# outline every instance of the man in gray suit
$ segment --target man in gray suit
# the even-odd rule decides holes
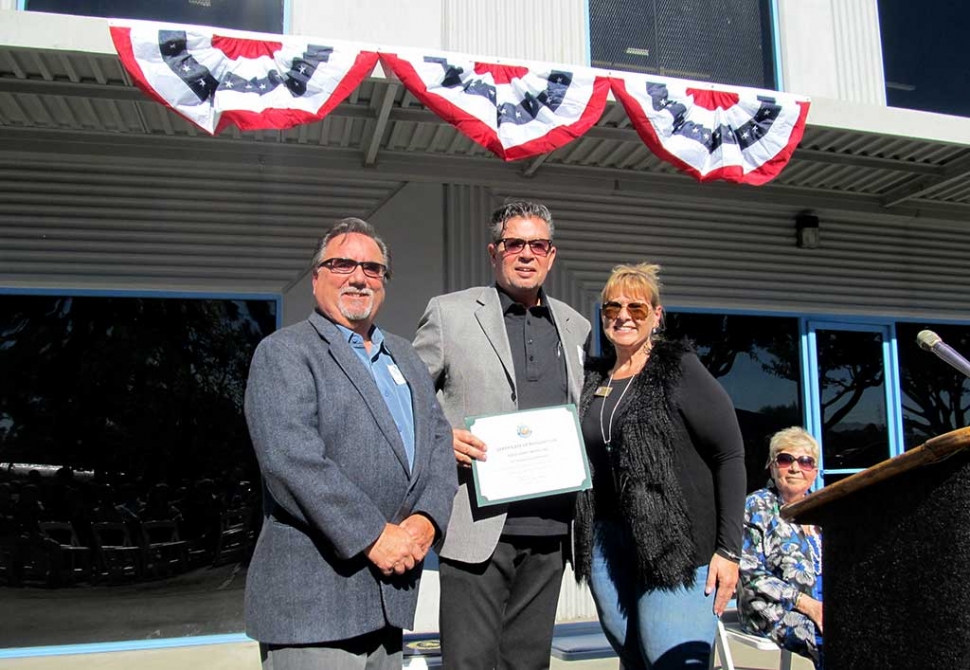
[[[463,428],[465,416],[499,413],[577,402],[581,388],[583,356],[590,329],[589,322],[569,306],[545,295],[541,287],[555,259],[552,218],[545,205],[515,201],[493,212],[488,250],[496,284],[432,298],[421,320],[413,345],[429,368],[449,422],[454,428],[454,454],[458,463],[460,488],[441,548],[439,572],[441,589],[440,628],[444,667],[463,670],[547,668],[575,496],[561,495],[523,501],[507,506],[477,507],[469,468],[473,459],[486,459],[487,446]]]
[[[381,670],[402,667],[402,629],[412,627],[423,558],[448,521],[457,485],[452,453],[452,433],[438,403],[425,367],[408,342],[373,325],[391,272],[387,248],[370,225],[359,219],[345,219],[332,228],[320,243],[313,264],[313,291],[317,307],[307,320],[275,332],[260,343],[253,357],[246,393],[245,414],[262,474],[264,522],[248,572],[246,591],[247,634],[260,642],[264,668],[271,670]]]

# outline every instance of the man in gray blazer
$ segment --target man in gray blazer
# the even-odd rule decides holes
[[[307,320],[276,332],[262,341],[254,354],[246,392],[245,413],[263,479],[264,522],[248,572],[246,591],[247,634],[260,642],[264,669],[278,670],[402,668],[402,629],[412,627],[423,558],[448,521],[457,485],[452,452],[452,432],[437,400],[425,367],[408,342],[376,327],[373,322],[384,298],[391,262],[385,245],[368,223],[358,219],[345,219],[332,228],[320,243],[313,264],[313,290],[317,307]]]
[[[421,320],[413,346],[429,368],[449,422],[454,429],[454,454],[458,463],[460,488],[439,554],[441,595],[440,628],[444,667],[463,670],[547,668],[575,496],[562,495],[480,508],[476,505],[470,468],[472,459],[486,459],[487,446],[463,428],[465,417],[576,402],[580,393],[584,352],[591,324],[570,306],[546,296],[541,287],[555,259],[552,218],[545,205],[515,201],[493,212],[488,250],[496,284],[432,298]]]

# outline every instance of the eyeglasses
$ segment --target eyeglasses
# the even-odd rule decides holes
[[[789,467],[796,461],[801,469],[809,471],[812,471],[816,469],[816,460],[810,456],[801,456],[797,457],[785,452],[781,452],[775,456],[775,462],[781,467]]]
[[[503,244],[506,253],[513,254],[520,254],[525,248],[527,244],[531,252],[537,256],[547,256],[552,248],[552,241],[549,239],[538,239],[526,240],[519,238],[501,238],[495,244]]]
[[[388,276],[387,267],[383,264],[377,262],[367,261],[360,262],[352,259],[342,258],[330,258],[319,263],[318,267],[325,267],[335,274],[352,274],[359,265],[365,275],[372,278],[384,278]]]
[[[601,312],[604,318],[611,320],[616,319],[625,307],[631,319],[638,321],[643,321],[648,318],[653,307],[647,303],[631,302],[625,305],[621,303],[613,301],[605,302],[601,307]]]

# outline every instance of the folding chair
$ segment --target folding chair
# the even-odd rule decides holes
[[[715,643],[715,647],[720,666],[715,665],[715,655],[711,653],[710,670],[720,667],[724,670],[736,670],[729,645],[730,640],[763,651],[780,651],[780,657],[779,670],[792,670],[792,652],[780,648],[769,638],[747,633],[741,627],[738,615],[736,610],[726,610],[718,622]]]

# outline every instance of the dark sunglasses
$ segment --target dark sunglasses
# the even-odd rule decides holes
[[[384,278],[388,276],[387,267],[383,264],[376,262],[367,261],[361,262],[345,258],[331,258],[321,262],[318,267],[325,267],[335,274],[352,274],[359,265],[365,275],[372,278]]]
[[[816,462],[814,458],[810,456],[802,456],[796,457],[787,453],[783,452],[776,455],[775,462],[781,467],[786,467],[790,466],[796,461],[801,469],[811,471],[816,469]]]
[[[496,243],[503,245],[506,253],[513,254],[520,254],[525,248],[527,244],[531,252],[537,256],[547,256],[552,248],[552,241],[549,239],[538,239],[526,240],[519,238],[502,238]]]
[[[625,307],[631,319],[638,321],[643,321],[648,318],[652,310],[652,306],[646,303],[632,302],[625,305],[616,301],[611,301],[601,305],[601,312],[604,318],[611,320],[616,319]]]

